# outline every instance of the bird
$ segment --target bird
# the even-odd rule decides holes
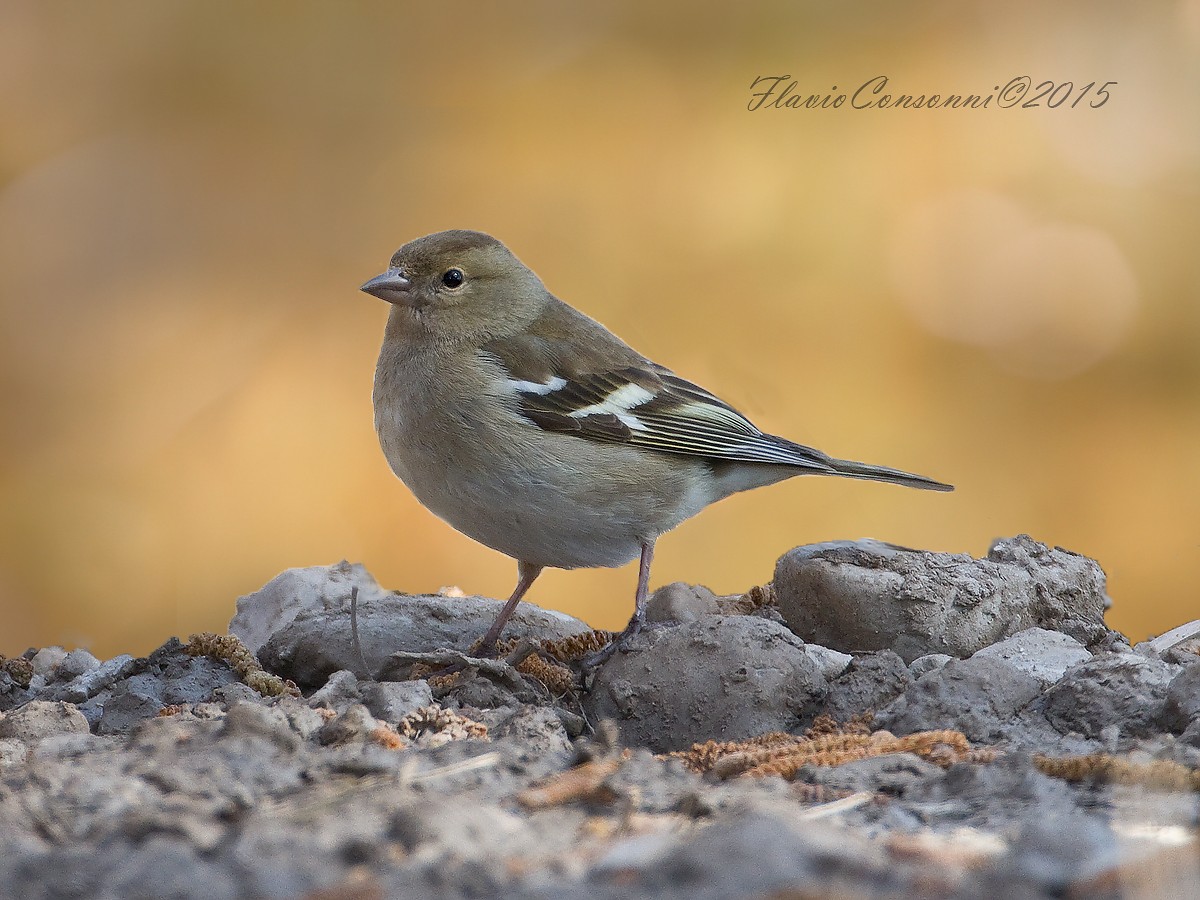
[[[477,646],[477,655],[491,654],[509,619],[544,568],[617,567],[640,560],[633,614],[624,630],[588,663],[597,667],[642,629],[657,538],[724,497],[801,475],[828,475],[870,480],[935,491],[952,491],[953,485],[893,468],[834,458],[820,451],[765,432],[720,398],[642,355],[599,323],[551,294],[537,275],[498,239],[476,230],[447,230],[415,239],[395,251],[385,271],[364,283],[359,289],[391,305],[373,380],[374,423],[381,449],[392,471],[426,508],[463,534],[516,560],[518,578],[513,592]]]

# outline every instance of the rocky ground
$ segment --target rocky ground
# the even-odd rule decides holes
[[[476,660],[469,651],[499,607],[493,599],[387,593],[358,565],[292,570],[240,601],[228,635],[172,639],[146,658],[97,659],[86,651],[44,647],[0,664],[0,897],[257,898],[510,897],[514,898],[1119,897],[1196,897],[1200,876],[1197,824],[1200,783],[1200,621],[1135,647],[1104,626],[1105,580],[1094,561],[1020,537],[996,542],[984,559],[913,551],[867,540],[800,547],[781,557],[772,583],[731,598],[679,583],[655,592],[647,630],[586,679],[576,661],[607,639],[576,620],[526,605],[510,627],[500,660]]]

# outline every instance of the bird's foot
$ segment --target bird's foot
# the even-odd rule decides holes
[[[626,649],[627,645],[640,633],[644,625],[644,617],[635,615],[623,630],[606,645],[600,649],[583,657],[580,663],[582,675],[586,682],[595,671],[610,659],[619,651]]]

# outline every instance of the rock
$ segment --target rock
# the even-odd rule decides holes
[[[1001,659],[1017,669],[1036,678],[1047,687],[1057,682],[1071,666],[1091,659],[1091,654],[1083,645],[1068,635],[1039,628],[1031,628],[976,652],[973,656]]]
[[[1186,667],[1193,665],[1200,661],[1200,637],[1193,637],[1172,646],[1161,654],[1161,658],[1169,663]]]
[[[42,739],[31,751],[31,761],[35,766],[50,760],[66,760],[85,757],[99,749],[111,747],[110,738],[87,732],[70,732],[51,735]]]
[[[1016,715],[1040,694],[1041,682],[998,659],[973,657],[966,660],[953,660],[940,669],[924,674],[888,706],[876,714],[874,726],[887,729],[901,735],[924,730],[957,729],[973,742],[992,743],[1004,740],[1009,736]]]
[[[330,675],[326,683],[309,697],[309,705],[315,708],[328,708],[340,713],[345,711],[351,705],[362,702],[358,679],[352,672],[345,670],[340,670]]]
[[[237,600],[235,615],[229,624],[229,633],[238,637],[255,656],[270,637],[300,615],[311,615],[348,605],[352,589],[357,587],[359,591],[358,602],[383,599],[388,595],[360,563],[352,564],[344,560],[336,565],[289,569],[274,578],[262,588]]]
[[[326,718],[320,711],[311,707],[302,699],[293,697],[281,697],[273,708],[278,710],[284,714],[291,729],[297,733],[302,739],[307,740],[315,735],[318,730],[325,724]]]
[[[341,564],[337,566],[289,570],[257,593],[241,598],[230,630],[250,646],[268,635],[255,652],[264,667],[305,687],[320,687],[333,672],[344,669],[368,677],[351,641],[349,586],[359,586],[357,617],[362,653],[373,674],[386,665],[391,654],[396,651],[425,652],[446,648],[465,652],[485,633],[504,604],[488,598],[398,594],[383,591],[360,565]],[[509,623],[504,636],[552,639],[590,631],[585,622],[523,602]]]
[[[1182,733],[1194,722],[1200,722],[1200,659],[1186,668],[1172,679],[1167,688],[1161,722],[1168,731]]]
[[[756,811],[697,830],[694,835],[663,838],[655,834],[633,836],[621,841],[595,863],[585,890],[569,894],[569,899],[597,896],[595,885],[612,885],[614,889],[604,898],[631,897],[628,885],[637,884],[638,896],[713,900],[730,897],[795,897],[828,896],[829,884],[855,878],[857,884],[869,883],[874,896],[899,896],[904,893],[896,865],[888,863],[882,846],[871,844],[856,835],[836,833],[831,829],[805,828],[781,810],[775,814]]]
[[[910,676],[917,679],[928,672],[935,671],[943,667],[954,658],[946,654],[927,654],[912,661],[909,665]]]
[[[300,738],[293,729],[289,718],[281,709],[250,702],[236,702],[230,706],[221,726],[221,736],[225,738],[236,738],[247,737],[265,739],[283,751],[291,752],[297,749],[300,744]]]
[[[67,656],[67,651],[59,645],[40,649],[30,660],[35,674],[50,675],[60,666]]]
[[[865,654],[853,658],[846,672],[832,682],[826,704],[822,711],[838,722],[844,723],[861,714],[882,709],[910,685],[912,678],[903,660],[892,651],[886,650],[877,653]]]
[[[706,587],[699,585],[692,585],[682,582],[675,582],[658,588],[648,599],[646,609],[646,621],[650,623],[675,623],[695,621],[705,616],[719,614],[719,608],[716,595]]]
[[[931,778],[925,783],[925,790],[892,802],[915,811],[923,821],[942,819],[994,833],[998,821],[1007,820],[1013,824],[1004,830],[1015,832],[1027,822],[1047,818],[1059,818],[1080,809],[1080,799],[1074,788],[1065,781],[1045,775],[1034,766],[1030,753],[1009,752],[987,765],[956,764],[950,767],[941,779]],[[964,896],[995,897],[1015,896],[1009,890],[969,892]],[[1045,895],[1017,893],[1020,897]]]
[[[89,695],[80,708],[101,734],[124,733],[141,721],[154,716],[166,705],[193,704],[209,701],[217,688],[238,682],[238,677],[226,661],[188,655],[177,638],[171,638],[146,658],[116,657],[67,684],[62,690],[71,696]]]
[[[548,760],[555,761],[560,765],[568,759],[571,749],[571,743],[561,719],[548,708],[525,704],[507,717],[495,728],[489,731],[494,741],[508,741],[518,748],[526,760],[545,767]]]
[[[1181,644],[1200,638],[1200,618],[1181,625],[1145,642],[1146,649],[1155,654],[1161,656]]]
[[[833,790],[849,792],[866,791],[882,793],[893,797],[915,793],[918,784],[941,780],[944,776],[944,769],[911,753],[892,753],[845,763],[839,766],[809,766],[802,769],[796,780],[820,785]]]
[[[1094,561],[1061,549],[1051,549],[1024,535],[995,542],[985,559],[975,560],[966,555],[912,551],[871,540],[834,542],[797,547],[779,559],[774,582],[779,609],[790,627],[806,640],[847,652],[892,649],[908,662],[930,653],[944,653],[962,658],[1031,626],[1061,631],[1090,646],[1109,635],[1102,618],[1108,601],[1104,573]]]
[[[384,721],[395,724],[406,715],[433,702],[431,690],[426,680],[400,682],[367,682],[360,685],[361,699],[373,716]]]
[[[0,738],[0,775],[8,768],[24,764],[28,756],[29,749],[25,741],[15,737]],[[0,719],[0,724],[4,720]]]
[[[143,845],[122,854],[115,860],[105,878],[103,891],[96,894],[109,897],[134,898],[166,897],[179,898],[196,896],[197,887],[202,886],[203,896],[212,900],[236,900],[246,895],[239,889],[236,874],[206,859],[184,841],[162,835],[152,835]]]
[[[104,662],[83,669],[55,693],[55,698],[74,703],[82,703],[95,696],[118,680],[126,678],[145,667],[145,660],[138,660],[128,654],[122,654]],[[75,667],[68,667],[65,661],[58,671],[60,675],[69,674]],[[66,657],[69,662],[71,655],[80,651],[74,651]]]
[[[88,733],[90,729],[86,718],[74,704],[58,701],[46,701],[34,700],[4,715],[0,720],[0,738],[16,738],[28,744],[33,744],[45,738],[59,734]]]
[[[631,641],[626,651],[618,653],[597,671],[594,688],[584,701],[589,720],[615,719],[624,742],[659,752],[689,747],[694,741],[741,739],[774,730],[791,730],[820,707],[828,689],[817,660],[807,654],[803,643],[778,623],[748,616],[711,616],[694,622],[648,628]]]
[[[139,690],[137,685],[132,684],[130,679],[117,686],[101,708],[101,714],[97,724],[97,733],[105,735],[126,733],[143,720],[155,717],[165,705],[158,693],[145,690]]]
[[[73,678],[91,671],[101,665],[100,661],[86,649],[80,648],[66,654],[58,668],[58,674],[60,678]]]
[[[1163,711],[1172,674],[1171,667],[1160,661],[1130,652],[1101,656],[1073,667],[1041,698],[1039,705],[1047,720],[1062,734],[1076,733],[1098,739],[1105,728],[1115,725],[1123,736],[1136,737],[1150,735]]]
[[[835,678],[842,674],[851,664],[854,659],[853,655],[841,652],[815,644],[804,643],[804,651],[817,665],[822,674],[827,680]]]
[[[1082,877],[1114,866],[1119,858],[1116,836],[1101,816],[1072,810],[1044,816],[1032,816],[1022,826],[1006,865],[1001,869],[1008,878],[1015,876],[1042,888],[1047,896],[1058,897],[1070,894],[1072,883]]]
[[[380,724],[361,703],[351,706],[343,713],[326,723],[317,733],[317,740],[324,745],[344,743],[355,740],[365,740]]]
[[[211,703],[224,703],[227,707],[236,702],[261,702],[264,698],[258,691],[241,682],[232,682],[213,689],[211,696]],[[205,707],[206,703],[193,704],[197,708]]]

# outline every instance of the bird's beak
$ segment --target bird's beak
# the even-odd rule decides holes
[[[360,290],[390,303],[404,303],[409,301],[409,292],[412,286],[411,281],[402,275],[399,269],[390,269],[385,272],[372,278],[361,286]]]

